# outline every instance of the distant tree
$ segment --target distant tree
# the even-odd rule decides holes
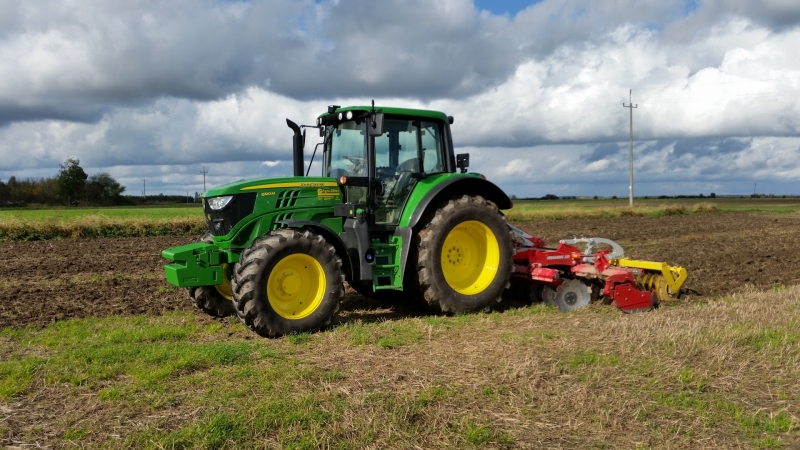
[[[63,163],[57,179],[58,193],[62,199],[66,199],[68,204],[71,204],[79,198],[83,193],[85,183],[88,177],[84,170],[79,166],[80,162],[79,158],[69,157]]]
[[[597,200],[598,198],[598,196],[596,195],[592,197],[594,198],[593,199]]]
[[[699,196],[699,198],[704,198],[704,194],[700,193]]]
[[[552,194],[547,194],[544,196],[540,198],[543,200],[556,200],[560,198],[556,195]]]
[[[516,200],[517,198],[517,196],[512,194],[510,197],[511,200]]]
[[[613,197],[612,195],[612,199],[617,199],[618,198],[615,194]]]
[[[12,175],[9,179],[7,185],[9,189],[9,195],[11,200],[18,200],[16,197],[16,190],[19,188],[19,184],[15,176]]]
[[[10,201],[10,189],[6,183],[1,180],[0,181],[0,202],[5,202]]]
[[[87,179],[85,189],[87,199],[91,202],[108,205],[118,203],[120,199],[120,195],[124,192],[126,188],[122,186],[112,177],[108,173],[102,172],[91,176]]]
[[[716,196],[717,195],[713,192],[711,192],[709,196],[711,198],[715,198]]]

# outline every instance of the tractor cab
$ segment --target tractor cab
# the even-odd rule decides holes
[[[441,114],[429,114],[433,117],[420,117],[416,110],[393,110],[381,109],[381,114],[366,108],[360,110],[353,108],[333,109],[339,113],[321,116],[319,122],[324,128],[324,149],[323,176],[335,178],[341,186],[345,202],[364,212],[371,225],[398,225],[405,206],[418,180],[440,173],[454,172],[452,145],[449,140],[449,126],[452,119]]]

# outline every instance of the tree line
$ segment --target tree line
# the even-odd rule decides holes
[[[79,158],[68,157],[61,166],[57,176],[37,179],[33,178],[18,179],[14,176],[10,177],[7,182],[0,180],[0,206],[19,206],[31,203],[54,205],[58,204],[67,205],[92,205],[107,206],[128,204],[132,202],[121,195],[127,189],[107,173],[102,172],[89,176],[80,165]]]

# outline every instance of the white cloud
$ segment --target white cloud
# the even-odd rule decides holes
[[[156,188],[179,191],[197,184],[201,165],[212,166],[216,184],[242,177],[291,173],[291,135],[284,118],[308,125],[329,104],[367,104],[374,97],[379,104],[438,109],[456,117],[452,132],[459,151],[470,151],[474,168],[527,196],[550,188],[572,193],[606,189],[595,185],[621,186],[627,194],[627,179],[628,89],[633,89],[637,179],[658,189],[731,189],[754,178],[776,180],[781,189],[800,191],[797,140],[800,133],[800,26],[800,4],[775,0],[755,4],[741,0],[706,0],[687,13],[685,2],[544,0],[510,18],[477,11],[468,0],[389,2],[351,1],[198,2],[149,0],[144,2],[1,2],[0,30],[0,177],[53,175],[67,155],[77,155],[85,167],[108,171],[132,186],[148,172]],[[318,136],[311,132],[306,154],[309,160]],[[318,156],[311,172],[320,170]]]

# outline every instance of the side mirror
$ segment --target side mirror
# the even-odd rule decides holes
[[[372,117],[370,116],[367,117],[368,136],[380,136],[383,134],[384,118],[384,113],[374,113],[374,123]]]
[[[457,166],[461,171],[461,173],[466,173],[469,166],[469,156],[468,152],[463,154],[457,154],[456,157],[456,162]]]

